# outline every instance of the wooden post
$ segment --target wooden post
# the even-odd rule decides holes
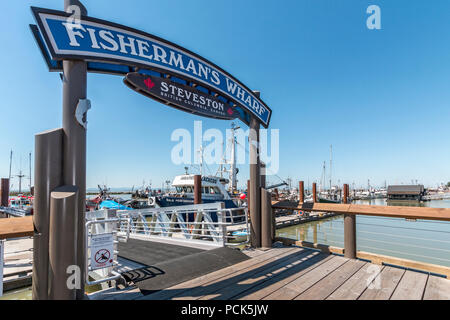
[[[0,194],[1,192],[0,201],[0,206],[7,207],[8,207],[9,203],[9,179],[7,178],[3,178],[1,179]]]
[[[299,203],[303,203],[304,201],[304,181],[300,181],[299,184]]]
[[[313,202],[316,203],[317,201],[317,194],[316,187],[316,183],[313,183],[312,186],[312,192]]]
[[[194,204],[201,204],[202,202],[202,198],[201,175],[194,175]],[[197,214],[195,211],[194,216],[194,221],[197,222]],[[194,228],[195,229],[199,228],[199,225],[196,225],[195,223]]]
[[[202,196],[201,187],[202,189],[201,182],[201,175],[195,175],[194,178],[194,204],[201,204],[202,202]]]
[[[352,214],[344,214],[344,257],[351,259],[356,259],[356,216]],[[348,184],[344,184],[344,194],[343,199],[344,203],[348,203],[349,189]]]

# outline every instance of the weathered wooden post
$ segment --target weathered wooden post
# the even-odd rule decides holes
[[[344,255],[346,258],[355,259],[356,257],[356,216],[352,214],[344,214]],[[344,192],[343,201],[346,205],[349,201],[348,200],[349,192],[349,188],[348,184],[344,184]]]
[[[299,184],[299,204],[303,203],[304,201],[304,181],[300,181]]]
[[[250,218],[250,180],[247,180],[247,194],[246,198],[247,204],[248,214]]]
[[[0,206],[7,207],[8,207],[9,203],[9,179],[7,178],[2,178],[1,180],[0,193],[1,191],[0,202]]]
[[[316,187],[316,183],[313,183],[312,186],[312,192],[313,202],[316,203],[317,201],[317,194]]]
[[[202,182],[202,176],[200,175],[194,175],[194,204],[201,204],[202,202],[202,185],[201,180]],[[201,221],[201,213],[199,212],[195,212],[194,215],[194,222],[193,226],[194,232],[191,233],[196,234],[200,234],[202,225],[196,224],[196,223]]]
[[[201,188],[202,190],[201,177],[202,179],[201,175],[194,175],[194,204],[201,204],[202,202],[202,193]]]

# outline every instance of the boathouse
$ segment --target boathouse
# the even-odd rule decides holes
[[[390,185],[392,186],[388,186],[388,189],[387,194],[388,200],[407,200],[420,201],[424,195],[425,194],[425,190],[423,185]]]

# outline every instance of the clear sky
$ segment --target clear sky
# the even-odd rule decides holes
[[[305,0],[274,1],[250,0],[193,0],[154,1],[83,0],[90,16],[126,25],[159,36],[189,49],[214,62],[254,90],[260,90],[262,99],[273,109],[271,128],[280,129],[280,177],[306,181],[320,180],[323,160],[329,161],[329,145],[333,144],[333,181],[366,186],[369,178],[372,185],[410,183],[413,178],[428,186],[450,181],[449,123],[450,117],[450,2],[446,0],[421,1]],[[182,173],[184,165],[175,165],[170,161],[171,149],[176,144],[169,139],[176,128],[185,128],[193,132],[194,120],[203,120],[203,129],[216,128],[224,131],[232,122],[202,118],[172,109],[138,94],[126,87],[119,76],[88,74],[88,97],[93,103],[88,115],[87,187],[105,183],[112,187],[129,187],[151,181],[154,187],[160,187],[162,182]],[[61,126],[62,85],[58,73],[49,73],[27,25],[35,23],[29,9],[30,5],[62,10],[64,0],[3,1],[0,16],[0,64],[4,74],[0,78],[0,177],[8,177],[10,149],[14,151],[13,174],[28,170],[28,152],[34,152],[34,134]],[[381,8],[381,30],[369,30],[366,26],[366,8],[373,3]],[[248,166],[241,166],[239,186],[248,178]],[[269,181],[280,182],[276,177],[269,177]],[[13,189],[19,184],[15,178]]]

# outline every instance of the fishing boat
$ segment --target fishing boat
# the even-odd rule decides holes
[[[176,192],[165,195],[151,197],[155,207],[164,207],[188,205],[194,204],[194,174],[185,174],[183,175],[176,176],[172,184],[176,191]],[[226,185],[230,182],[225,178],[214,176],[202,176],[201,181],[201,196],[203,204],[204,203],[224,202],[225,208],[237,208],[237,205],[229,193],[226,189]]]

